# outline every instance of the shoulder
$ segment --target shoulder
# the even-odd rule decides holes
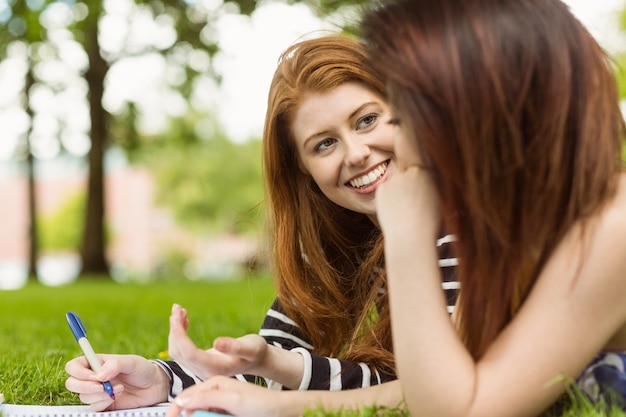
[[[605,205],[592,216],[573,226],[555,250],[546,265],[537,283],[541,286],[546,285],[557,291],[564,291],[570,295],[576,295],[575,299],[583,306],[588,298],[611,300],[618,296],[624,306],[623,299],[626,295],[626,174],[620,180],[617,192]]]
[[[615,196],[609,201],[601,212],[597,215],[597,222],[592,220],[591,224],[596,241],[603,246],[609,245],[624,254],[621,261],[626,262],[626,174],[623,174],[620,178]]]
[[[607,206],[607,210],[606,215],[608,220],[615,226],[619,227],[619,230],[623,231],[626,226],[626,173],[622,174],[618,183],[617,191],[615,197],[611,200]]]
[[[623,300],[626,295],[626,175],[622,175],[615,196],[593,217],[587,221],[583,230],[583,239],[579,240],[573,236],[575,241],[582,243],[582,251],[576,251],[573,258],[580,261],[580,275],[576,275],[582,282],[582,287],[591,292],[597,292],[602,294],[606,301],[612,300],[616,297],[623,301],[617,303],[626,306]]]

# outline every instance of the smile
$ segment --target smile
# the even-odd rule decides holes
[[[351,180],[347,183],[352,187],[358,189],[366,187],[378,181],[386,172],[389,161],[385,161],[366,174]]]

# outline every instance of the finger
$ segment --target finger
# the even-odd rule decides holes
[[[100,370],[95,375],[95,380],[100,381],[108,381],[117,377],[122,373],[127,373],[134,370],[137,366],[135,362],[134,356],[128,355],[120,355],[99,354],[97,355],[102,365]]]
[[[71,360],[66,363],[65,369],[68,374],[76,379],[88,381],[105,381],[113,378],[120,374],[118,360],[119,355],[98,354],[97,356],[103,366],[97,374],[92,370],[86,358],[82,356]]]
[[[65,382],[66,387],[69,391],[82,394],[104,393],[104,388],[100,382],[94,382],[77,379],[73,377],[69,377]]]
[[[228,354],[233,354],[233,345],[234,339],[229,337],[219,337],[214,340],[213,347],[220,352]]]
[[[168,337],[168,352],[174,359],[178,359],[175,355],[181,355],[186,357],[193,354],[197,349],[197,348],[184,329],[181,323],[174,318],[172,318],[170,322],[170,331]]]
[[[169,319],[170,323],[170,332],[174,332],[178,334],[185,332],[186,328],[185,323],[187,320],[187,326],[188,324],[186,313],[181,306],[177,304],[173,304],[171,314]]]
[[[77,379],[82,380],[96,380],[95,374],[93,370],[91,369],[85,356],[81,356],[71,360],[66,363],[65,367],[65,371],[71,376]]]
[[[166,415],[165,417],[178,417],[183,413],[183,409],[180,403],[175,400],[176,401],[171,402],[170,405],[167,410]]]
[[[109,406],[114,400],[106,394],[103,391],[99,393],[83,393],[78,396],[83,403],[100,408],[105,408]]]
[[[102,362],[102,368],[97,374],[98,381],[110,381],[118,377],[124,378],[126,376],[148,378],[152,375],[153,365],[149,360],[138,355],[125,354],[123,355],[114,355],[100,354],[99,356]]]
[[[187,310],[184,308],[182,308],[181,311],[182,321],[183,327],[186,331],[188,329],[189,325],[190,322],[189,322]]]
[[[193,386],[185,390],[177,397],[168,410],[167,417],[175,417],[183,411],[188,415],[197,410],[214,410],[218,409],[230,414],[236,415],[236,408],[242,404],[242,399],[236,385],[231,385],[231,381],[237,384],[245,384],[231,378],[219,376],[212,378],[204,383]]]
[[[258,335],[246,335],[236,339],[225,337],[219,337],[214,342],[215,349],[223,353],[239,357],[245,360],[252,361],[257,360],[262,349],[266,347],[266,342],[264,338]]]
[[[106,396],[93,398],[89,396],[85,395],[85,396],[81,395],[80,398],[81,401],[86,404],[89,404],[92,410],[98,412],[108,410],[112,405],[114,401],[107,395]]]

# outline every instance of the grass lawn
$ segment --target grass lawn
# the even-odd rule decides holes
[[[64,382],[67,376],[64,370],[65,361],[82,354],[67,324],[65,313],[72,310],[79,314],[86,328],[88,337],[97,353],[133,353],[154,359],[167,349],[168,319],[172,303],[176,302],[187,308],[190,320],[189,334],[199,346],[210,346],[214,338],[221,335],[238,336],[248,333],[257,333],[266,312],[274,298],[272,282],[266,278],[252,278],[247,280],[228,282],[176,282],[143,284],[119,284],[109,280],[88,280],[61,287],[46,287],[35,283],[16,291],[0,291],[0,393],[4,394],[6,403],[29,404],[80,404],[78,397],[65,389]]]
[[[82,354],[66,322],[65,313],[72,310],[79,314],[87,330],[89,339],[97,353],[134,353],[149,358],[159,358],[167,348],[168,318],[172,303],[176,302],[187,308],[190,320],[189,335],[200,346],[210,346],[215,336],[238,336],[249,333],[257,333],[266,312],[275,296],[271,280],[267,278],[252,278],[239,281],[217,282],[163,282],[147,284],[119,284],[112,281],[91,279],[60,287],[47,287],[33,283],[20,290],[0,292],[0,392],[5,395],[5,403],[58,405],[81,404],[77,395],[66,390],[64,383],[67,375],[63,369],[67,360]],[[373,406],[354,411],[329,412],[319,409],[305,411],[305,417],[409,417],[403,408],[390,409]],[[626,417],[626,413],[616,410],[608,412],[599,411],[588,403],[581,402],[558,413],[547,413],[548,417]]]

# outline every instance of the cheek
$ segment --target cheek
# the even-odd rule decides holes
[[[327,195],[330,187],[335,185],[337,183],[333,179],[331,175],[329,170],[316,170],[310,174],[313,180],[324,194]]]
[[[302,170],[306,175],[310,176],[320,189],[324,192],[325,186],[326,188],[331,180],[330,178],[332,171],[329,167],[322,163],[310,163],[312,162],[306,163],[304,162],[300,164]]]

